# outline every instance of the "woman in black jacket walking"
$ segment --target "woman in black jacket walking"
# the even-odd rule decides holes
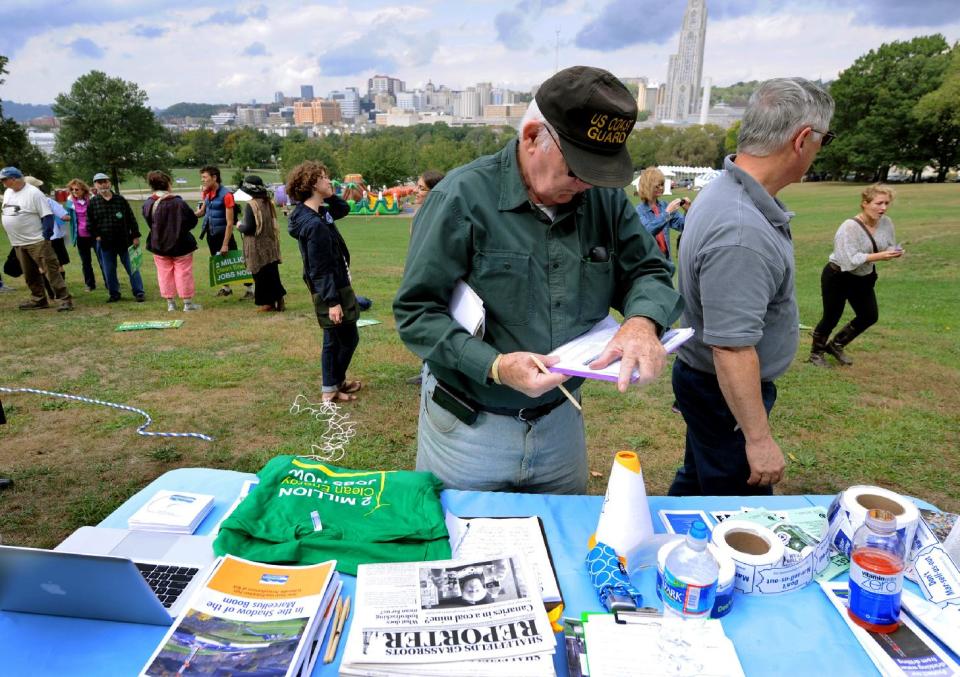
[[[322,355],[322,397],[325,402],[344,402],[354,400],[362,385],[359,380],[347,380],[346,373],[359,341],[359,335],[356,323],[359,317],[359,308],[352,288],[349,269],[350,255],[345,242],[334,222],[350,213],[349,204],[335,195],[325,164],[308,160],[291,170],[287,183],[287,194],[298,203],[290,217],[288,231],[297,240],[303,261],[303,278],[312,296],[317,319],[324,332]]]

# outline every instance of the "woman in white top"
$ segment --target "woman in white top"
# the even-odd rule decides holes
[[[821,275],[823,314],[812,335],[813,339],[809,361],[817,366],[828,367],[824,352],[834,356],[841,365],[850,366],[853,362],[844,354],[844,347],[878,320],[878,308],[874,289],[877,277],[874,263],[901,257],[904,251],[896,242],[894,223],[885,215],[895,195],[891,187],[877,183],[866,188],[861,195],[861,212],[856,216],[844,221],[836,232],[833,251]],[[829,336],[840,320],[848,301],[856,316],[829,341]]]

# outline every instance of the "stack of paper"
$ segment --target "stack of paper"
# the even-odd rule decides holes
[[[554,350],[548,356],[560,357],[560,361],[549,368],[551,372],[559,373],[580,377],[611,381],[618,381],[620,368],[620,360],[616,360],[603,369],[594,370],[588,366],[597,359],[620,328],[620,324],[609,315],[588,331]],[[667,330],[661,337],[661,343],[667,353],[672,353],[693,336],[694,331],[691,327]],[[635,369],[630,381],[636,381],[640,375]]]
[[[127,520],[130,529],[137,530],[186,534],[192,534],[213,507],[214,496],[180,491],[160,490],[142,507]]]
[[[177,619],[145,666],[141,674],[154,676],[178,674],[219,674],[308,675],[313,669],[329,628],[341,584],[334,571],[335,561],[300,567],[256,563],[227,555]]]
[[[451,675],[535,677],[554,675],[553,658],[556,641],[545,612],[536,577],[530,573],[520,556],[497,558],[360,565],[358,569],[355,612],[340,669],[340,675]]]

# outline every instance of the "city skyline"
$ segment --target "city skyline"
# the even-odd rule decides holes
[[[429,80],[460,91],[481,82],[526,92],[560,68],[577,64],[600,66],[621,77],[646,77],[655,82],[666,81],[669,56],[676,52],[685,3],[639,0],[522,0],[460,3],[454,13],[438,0],[415,0],[401,4],[369,1],[361,13],[344,5],[301,5],[285,0],[234,9],[233,3],[171,0],[161,6],[136,0],[76,0],[66,10],[53,0],[15,0],[0,6],[0,53],[10,58],[2,100],[48,105],[81,75],[95,69],[135,82],[147,92],[150,106],[164,108],[181,101],[224,104],[247,101],[270,102],[277,90],[294,97],[302,85],[312,85],[317,95],[353,87],[365,92],[368,79],[378,73],[406,81],[408,89],[422,88]],[[777,4],[730,0],[708,0],[710,24],[703,57],[703,76],[718,86],[787,74],[831,80],[861,55],[883,43],[940,31],[951,44],[960,38],[960,18],[954,0],[922,0],[906,6],[897,0],[784,0]]]

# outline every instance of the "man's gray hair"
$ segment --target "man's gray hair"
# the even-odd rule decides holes
[[[541,124],[541,128],[537,135],[536,140],[540,145],[542,151],[546,151],[553,142],[550,135],[555,133],[553,126],[546,120],[537,103],[535,97],[529,104],[518,126],[518,132],[521,137],[524,127],[530,122],[536,122]]]
[[[738,136],[737,152],[760,157],[765,157],[779,150],[803,127],[809,126],[822,133],[827,131],[834,111],[834,102],[831,96],[815,83],[802,78],[776,78],[764,82],[750,97]]]

